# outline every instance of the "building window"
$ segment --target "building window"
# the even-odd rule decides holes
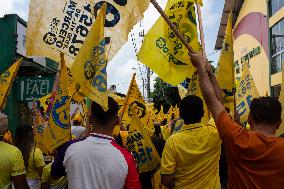
[[[271,96],[276,98],[279,99],[281,90],[281,85],[274,85],[276,86],[272,86],[271,89]]]
[[[284,0],[270,0],[269,4],[270,10],[270,16],[272,16],[280,9],[284,6]]]
[[[272,56],[271,67],[271,74],[274,74],[282,71],[282,65],[284,61],[284,19],[281,20],[281,21],[274,25],[271,29],[271,52]]]

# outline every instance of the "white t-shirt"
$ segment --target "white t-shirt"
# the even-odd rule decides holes
[[[64,154],[64,160],[63,163],[68,180],[68,189],[116,189],[131,188],[140,189],[139,176],[136,165],[132,156],[128,151],[117,144],[112,137],[93,133],[89,137],[82,141],[70,142],[67,146],[65,153],[63,148],[59,155],[62,159]],[[61,163],[55,159],[52,170],[55,175],[62,171]]]
[[[79,138],[82,133],[86,130],[86,128],[81,126],[72,126],[71,129],[71,134],[75,136],[77,137],[75,138]]]

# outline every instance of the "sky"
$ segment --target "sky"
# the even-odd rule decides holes
[[[128,41],[111,61],[108,65],[108,84],[109,86],[113,84],[117,85],[117,91],[126,94],[127,92],[132,75],[135,71],[137,74],[137,78],[139,87],[142,92],[143,86],[142,77],[143,73],[145,79],[145,72],[146,74],[145,66],[137,61],[136,54],[132,40],[136,45],[136,49],[138,52],[142,41],[142,37],[138,36],[140,31],[144,30],[146,35],[147,33],[159,17],[159,14],[151,4],[148,9],[144,14],[143,24],[138,23],[133,29],[129,37]],[[203,0],[202,15],[203,25],[205,38],[206,52],[208,56],[208,59],[214,61],[214,65],[217,66],[218,59],[220,52],[213,53],[216,51],[214,49],[218,30],[224,4],[224,0]],[[0,17],[2,17],[6,14],[17,14],[26,21],[28,20],[29,0],[0,0]],[[165,8],[167,0],[156,0],[162,8]],[[158,76],[154,73],[151,77],[151,89],[153,89],[154,81],[153,83],[153,79]]]

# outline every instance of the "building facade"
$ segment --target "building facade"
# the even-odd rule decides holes
[[[22,57],[23,61],[21,65],[8,97],[4,111],[9,116],[9,128],[14,135],[17,125],[25,123],[31,123],[31,110],[33,98],[36,99],[46,95],[51,92],[53,85],[54,77],[57,71],[58,63],[43,57],[26,57],[26,37],[27,23],[15,14],[10,15],[6,15],[0,19],[0,75],[6,70],[17,60]]]
[[[228,16],[232,9],[234,28],[233,32],[234,38],[234,60],[236,79],[238,80],[241,76],[243,64],[249,61],[250,70],[255,82],[258,91],[261,96],[269,95],[279,97],[282,80],[282,64],[284,60],[284,0],[236,0],[225,0],[225,4],[215,47],[217,49],[221,49],[222,47]]]

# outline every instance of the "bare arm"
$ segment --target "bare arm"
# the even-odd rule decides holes
[[[197,68],[199,77],[199,81],[202,94],[205,101],[209,109],[212,114],[215,121],[216,122],[221,112],[225,110],[224,107],[217,97],[217,94],[219,97],[220,93],[220,89],[216,80],[215,77],[211,76],[211,80],[210,79],[208,73],[206,67],[207,62],[206,58],[199,54],[190,54],[193,65]],[[213,86],[211,82],[212,79],[212,81],[215,86],[213,87]],[[214,91],[214,87],[216,88]]]
[[[29,187],[26,179],[26,175],[24,174],[25,175],[13,176],[11,178],[14,185],[14,188],[17,189],[29,189]]]
[[[170,189],[174,188],[175,184],[175,180],[173,176],[174,175],[161,175],[161,180],[162,184],[169,188]]]
[[[209,78],[213,88],[216,96],[219,101],[223,104],[224,104],[223,92],[219,85],[219,84],[211,67],[211,66],[207,60],[206,65],[206,70],[208,74],[208,76]]]

